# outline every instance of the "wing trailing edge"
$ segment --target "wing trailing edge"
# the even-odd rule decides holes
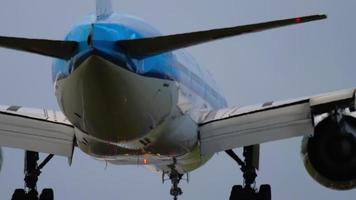
[[[0,36],[0,47],[16,50],[28,52],[56,58],[64,59],[68,59],[75,55],[76,50],[79,43],[72,41],[60,41],[56,40],[36,39],[22,38],[12,37]]]
[[[210,155],[218,152],[236,148],[258,144],[290,138],[300,136],[305,136],[312,135],[314,131],[315,121],[326,118],[324,114],[331,112],[335,107],[345,109],[345,113],[350,116],[356,116],[356,112],[352,109],[356,101],[356,88],[351,88],[314,96],[284,101],[273,102],[269,102],[255,106],[239,107],[226,108],[213,111],[209,111],[201,115],[199,126],[201,155]]]
[[[63,156],[71,158],[73,154],[75,144],[75,136],[74,127],[66,118],[62,112],[44,109],[29,108],[18,106],[6,106],[0,105],[0,146],[15,148]]]
[[[127,52],[131,56],[135,58],[142,58],[159,54],[195,45],[216,40],[239,35],[261,31],[286,26],[298,24],[318,20],[322,20],[328,17],[325,15],[313,15],[309,16],[299,17],[293,18],[273,21],[254,24],[225,28],[215,29],[211,30],[186,33],[165,36],[161,36],[149,38],[136,39],[130,40],[122,40],[117,42],[117,45]]]

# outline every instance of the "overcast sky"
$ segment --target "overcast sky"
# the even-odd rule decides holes
[[[354,12],[356,8],[356,1],[314,0],[265,0],[220,0],[158,0],[142,1],[116,0],[114,4],[115,10],[141,17],[166,34],[201,30],[252,23],[304,15],[324,13],[330,17],[326,20],[233,38],[202,45],[187,49],[201,65],[211,71],[231,105],[241,106],[274,100],[296,98],[356,86],[355,66],[356,48]],[[39,188],[54,187],[56,199],[123,199],[127,200],[146,199],[171,199],[169,193],[170,183],[161,184],[161,174],[152,172],[142,166],[119,166],[109,165],[95,160],[77,150],[74,157],[73,165],[69,167],[65,158],[55,157],[44,170],[39,180]],[[59,1],[39,0],[0,0],[0,35],[56,39],[62,39],[74,24],[95,10],[95,0],[63,0]],[[347,200],[356,198],[356,191],[337,192],[322,187],[312,180],[305,170],[300,155],[300,138],[262,144],[261,163],[257,184],[268,183],[272,185],[273,200],[298,200],[302,199]],[[51,58],[0,49],[0,104],[52,108],[58,109],[51,81]],[[232,160],[221,152],[205,165],[190,174],[190,183],[181,182],[184,193],[180,199],[187,200],[205,199],[210,200],[228,199],[232,185],[241,183],[240,170]],[[0,199],[9,199],[14,189],[23,187],[23,151],[4,148],[4,164],[0,176]]]

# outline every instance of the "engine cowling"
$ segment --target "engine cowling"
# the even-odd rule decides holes
[[[351,116],[342,115],[338,117],[331,115],[321,121],[316,125],[313,136],[305,137],[302,142],[302,155],[305,167],[312,178],[322,185],[329,188],[337,190],[348,190],[356,187],[356,119]]]
[[[0,173],[1,171],[3,161],[2,150],[0,146]]]

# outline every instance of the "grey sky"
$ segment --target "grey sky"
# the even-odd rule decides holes
[[[356,86],[355,70],[356,40],[355,17],[356,1],[314,0],[265,0],[225,0],[221,1],[207,0],[160,0],[140,1],[118,0],[114,2],[115,10],[141,17],[166,34],[224,27],[311,14],[325,13],[329,16],[327,20],[238,37],[187,49],[202,66],[210,70],[226,96],[230,105],[245,105],[280,99],[292,98]],[[66,159],[57,157],[45,169],[40,177],[39,188],[54,187],[56,199],[169,199],[169,183],[162,185],[159,173],[154,173],[143,167],[105,165],[76,150],[72,167],[68,167]],[[94,12],[94,0],[59,1],[37,0],[26,1],[20,0],[2,0],[0,8],[0,35],[61,39],[74,23],[80,21],[86,14]],[[262,157],[258,183],[271,183],[274,200],[322,199],[327,200],[340,199],[355,199],[356,191],[338,192],[321,187],[310,178],[305,170],[299,154],[301,137],[262,145]],[[14,104],[32,107],[57,108],[51,82],[51,59],[40,56],[0,49],[0,104],[10,105]],[[221,152],[204,166],[190,174],[190,184],[182,183],[184,193],[181,199],[188,200],[205,199],[209,200],[228,199],[231,186],[241,182],[241,175],[236,164]],[[14,189],[23,186],[23,151],[4,148],[4,167],[0,174],[0,199],[9,199]]]

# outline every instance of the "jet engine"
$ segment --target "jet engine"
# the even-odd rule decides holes
[[[0,171],[1,173],[2,163],[3,161],[2,150],[0,146]]]
[[[302,155],[305,167],[308,172],[317,182],[326,187],[337,190],[348,190],[356,187],[356,119],[349,114],[335,112],[325,114],[315,127],[313,136],[305,137],[302,142]]]

